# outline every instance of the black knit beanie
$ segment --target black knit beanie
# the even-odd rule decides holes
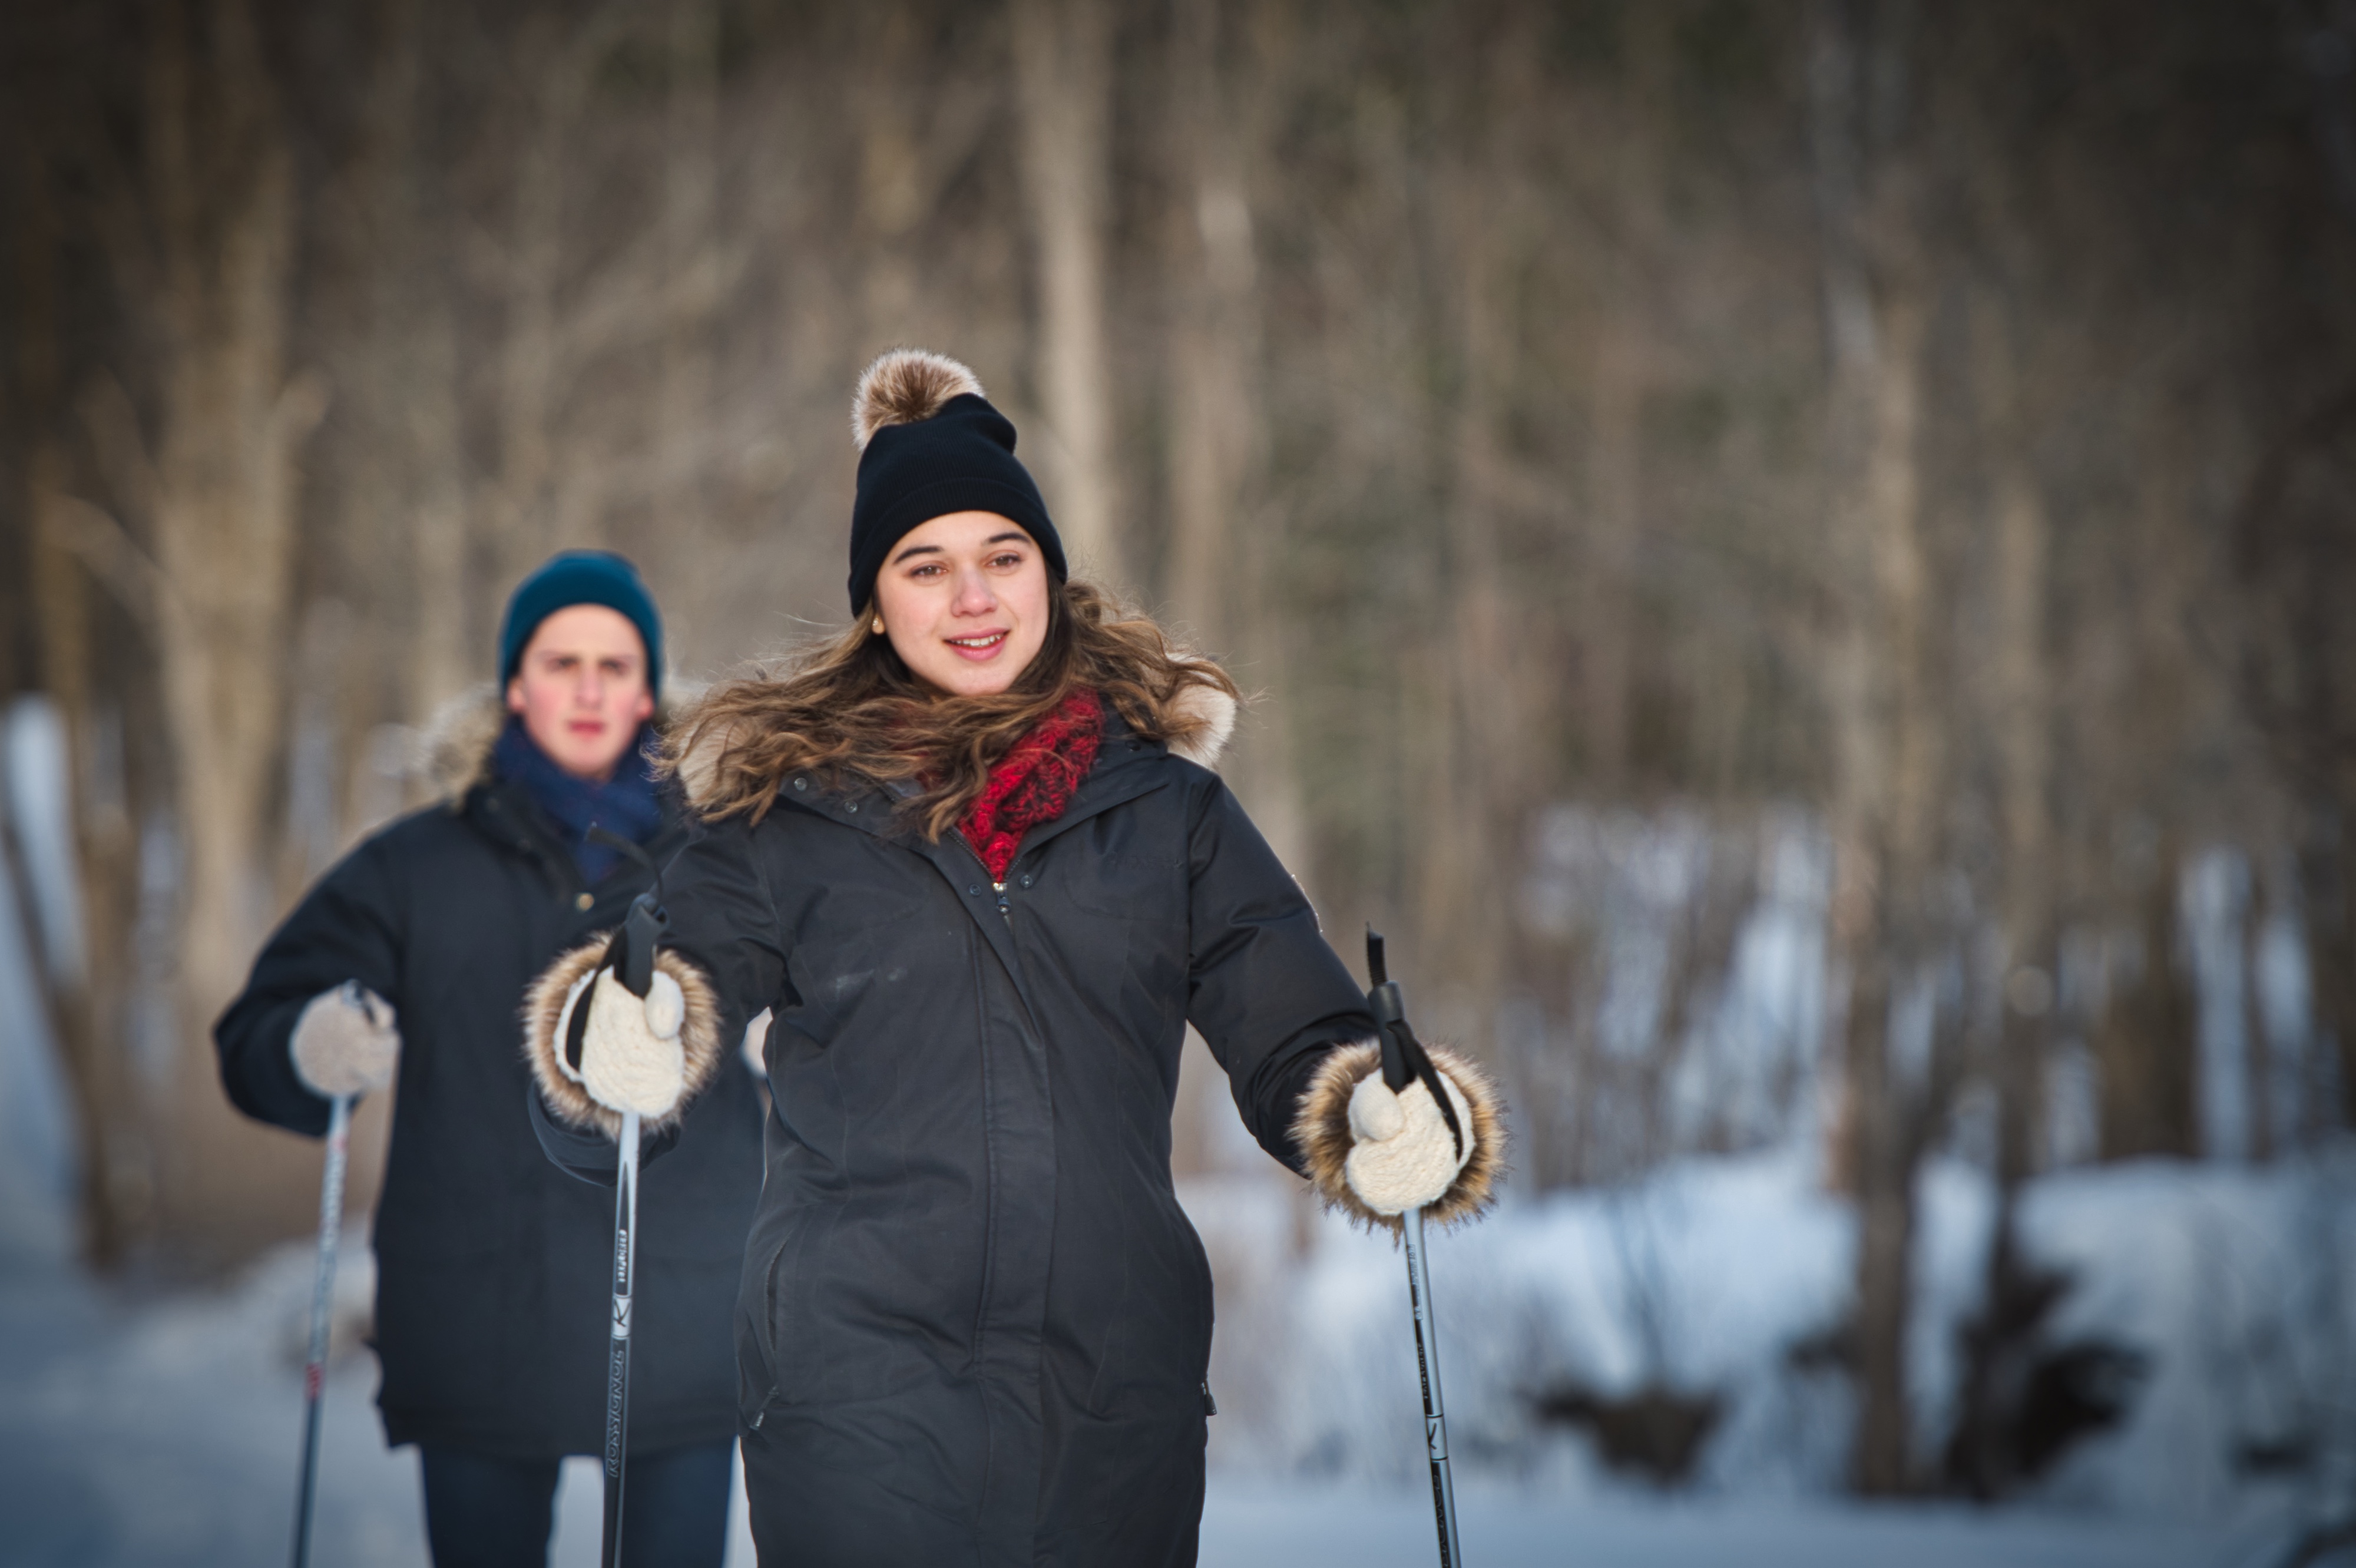
[[[1033,538],[1055,581],[1068,576],[1062,543],[1033,480],[1014,455],[1015,427],[988,402],[973,371],[952,359],[918,349],[897,349],[878,358],[862,375],[853,402],[854,436],[862,450],[850,542],[849,597],[852,615],[865,611],[888,553],[905,534],[936,517],[969,510],[993,512],[1017,523]]]

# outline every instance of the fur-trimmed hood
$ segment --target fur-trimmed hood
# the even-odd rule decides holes
[[[1204,726],[1194,736],[1170,745],[1171,754],[1214,771],[1237,723],[1238,705],[1235,698],[1216,687],[1197,684],[1183,687],[1172,704],[1182,716],[1200,721]],[[720,764],[734,740],[735,730],[709,726],[696,736],[690,748],[678,760],[677,776],[690,807],[700,809],[717,785]]]
[[[461,800],[471,789],[490,779],[492,752],[509,717],[500,684],[485,681],[470,687],[437,707],[418,736],[413,766],[438,798]],[[664,682],[665,694],[650,722],[659,730],[668,721],[676,705],[697,696],[702,688],[667,675]]]

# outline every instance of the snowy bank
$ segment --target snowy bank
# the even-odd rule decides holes
[[[1563,1418],[1565,1389],[1604,1402],[1655,1389],[1707,1413],[1686,1487],[1701,1497],[1829,1497],[1840,1489],[1852,1405],[1837,1348],[1852,1296],[1855,1218],[1802,1156],[1684,1161],[1637,1185],[1521,1204],[1432,1245],[1453,1451],[1464,1475],[1601,1502],[1656,1489],[1603,1461],[1595,1422]],[[2091,1342],[2116,1348],[2142,1367],[2118,1423],[2070,1446],[2027,1495],[2032,1505],[2158,1520],[2289,1516],[2356,1498],[2356,1162],[2345,1154],[2266,1167],[2156,1162],[2074,1170],[2038,1180],[2023,1196],[2022,1242],[2032,1264],[2067,1272],[2073,1283],[2040,1331],[2055,1347]],[[1224,1466],[1395,1487],[1421,1471],[1420,1425],[1401,1261],[1390,1243],[1318,1218],[1288,1289],[1221,1271],[1222,1327],[1282,1337],[1251,1351],[1252,1396],[1213,1450]],[[1948,1161],[1923,1176],[1909,1360],[1919,1455],[1935,1460],[1954,1420],[1962,1364],[1960,1332],[1979,1307],[1992,1204],[1987,1181],[1970,1166]],[[1232,1185],[1187,1191],[1216,1260],[1279,1250],[1282,1204],[1242,1199]]]

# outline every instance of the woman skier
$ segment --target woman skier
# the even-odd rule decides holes
[[[1362,991],[1320,935],[1310,904],[1209,767],[1233,722],[1235,685],[1067,574],[1060,541],[1004,418],[955,360],[904,349],[869,367],[854,401],[861,459],[850,546],[852,628],[786,676],[722,685],[672,728],[670,757],[702,827],[665,876],[669,928],[644,1001],[624,986],[601,943],[567,954],[535,988],[529,1045],[546,1106],[562,1122],[612,1131],[617,1110],[693,1106],[699,1079],[747,1016],[771,1009],[766,1179],[744,1261],[736,1326],[750,1523],[766,1564],[1049,1564],[1128,1568],[1194,1563],[1203,1490],[1213,1296],[1205,1252],[1172,1191],[1170,1120],[1185,1026],[1202,1032],[1257,1140],[1338,1203],[1377,1223],[1426,1202],[1445,1220],[1486,1202],[1502,1137],[1492,1090],[1462,1058],[1435,1051],[1467,1141],[1460,1151],[1425,1087],[1384,1088]]]
[[[389,1444],[418,1444],[429,1540],[436,1568],[544,1565],[561,1456],[602,1447],[613,1218],[612,1194],[551,1165],[535,1136],[517,1017],[533,976],[588,931],[613,924],[651,878],[631,855],[588,834],[592,824],[636,843],[658,865],[685,838],[679,812],[646,760],[660,691],[661,621],[637,572],[618,555],[561,553],[517,587],[502,618],[499,682],[453,706],[436,754],[452,789],[446,800],[400,820],[357,847],[310,892],[259,955],[247,988],[215,1026],[225,1087],[244,1113],[313,1136],[326,1128],[331,1097],[398,1077],[387,1168],[375,1219],[379,1403]],[[719,1566],[724,1555],[735,1403],[729,1311],[759,1179],[760,1103],[750,1069],[732,1062],[686,1116],[687,1145],[648,1175],[641,1196],[645,1263],[637,1306],[626,1563]]]

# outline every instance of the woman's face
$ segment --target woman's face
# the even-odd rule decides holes
[[[915,676],[943,692],[959,695],[990,695],[1006,691],[1038,654],[1048,628],[1050,583],[1044,556],[1032,537],[1016,523],[993,512],[964,511],[934,518],[903,537],[893,548],[876,584],[875,610],[894,650]]]
[[[578,778],[603,782],[632,746],[642,725],[653,711],[644,646],[636,627],[619,612],[603,606],[575,605],[552,613],[535,630],[507,688],[507,704],[541,750],[562,768]]]

